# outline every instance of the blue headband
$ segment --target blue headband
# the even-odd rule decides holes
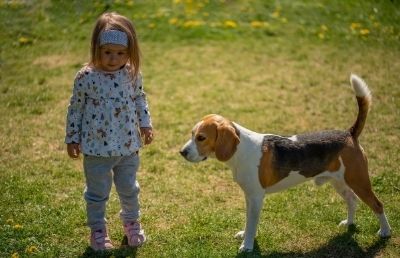
[[[126,47],[128,46],[128,38],[126,33],[118,30],[105,30],[100,33],[100,46],[107,44],[113,44],[122,45]]]

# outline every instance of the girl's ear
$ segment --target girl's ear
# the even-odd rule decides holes
[[[217,127],[217,136],[215,148],[215,152],[216,158],[220,161],[224,162],[228,160],[232,157],[235,152],[240,141],[239,137],[236,132],[235,128],[231,125],[224,123],[223,123]]]

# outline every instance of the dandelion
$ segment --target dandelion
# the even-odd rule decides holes
[[[361,28],[361,24],[359,23],[351,23],[351,26],[350,27],[352,31],[356,30],[360,28]]]
[[[318,37],[321,39],[324,39],[325,38],[325,34],[323,32],[319,32],[321,33],[318,33]]]
[[[224,26],[228,28],[235,28],[237,27],[237,23],[234,21],[230,20],[226,20],[224,23]]]
[[[280,6],[276,6],[274,11],[271,15],[272,17],[278,19],[281,15],[281,8]]]
[[[15,224],[13,228],[17,230],[19,230],[23,228],[23,226],[19,224],[16,224],[16,226]]]
[[[26,248],[26,253],[30,254],[38,252],[38,248],[35,246],[33,245]]]
[[[157,26],[156,25],[155,23],[150,23],[149,25],[148,23],[148,28],[153,29]]]
[[[370,33],[371,32],[367,29],[361,29],[360,31],[360,35],[364,36],[368,36]]]
[[[16,252],[14,252],[11,256],[11,258],[19,258],[20,257],[18,253]]]
[[[260,21],[253,21],[250,23],[251,27],[256,28],[261,28],[265,26],[264,22]]]
[[[287,18],[283,17],[279,20],[283,23],[287,23]]]
[[[264,26],[263,25],[262,22],[258,21],[252,21],[250,24],[251,26],[255,28],[260,27]]]
[[[275,18],[279,18],[280,16],[280,11],[279,10],[275,10],[272,14],[272,17]]]
[[[20,37],[18,40],[18,42],[22,45],[28,44],[32,42],[31,39],[24,37]]]
[[[173,18],[169,19],[169,24],[174,25],[178,23],[178,18]]]
[[[191,28],[200,26],[204,23],[202,21],[198,20],[188,20],[190,21],[186,21],[183,25],[183,27],[187,28]]]
[[[126,4],[128,6],[133,6],[134,2],[131,0],[129,1],[127,1]]]

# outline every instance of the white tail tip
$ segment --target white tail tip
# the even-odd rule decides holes
[[[351,84],[354,90],[357,97],[366,97],[370,98],[371,97],[371,93],[366,83],[361,78],[354,74],[351,74],[350,79]]]

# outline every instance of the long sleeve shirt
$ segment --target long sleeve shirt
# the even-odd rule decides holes
[[[90,66],[85,66],[78,72],[74,82],[73,92],[68,109],[66,125],[66,130],[65,143],[79,143],[83,154],[97,156],[126,156],[138,151],[142,145],[139,128],[144,127],[152,127],[150,115],[145,93],[143,89],[141,73],[137,79],[133,82],[127,66],[114,72],[104,72]]]

